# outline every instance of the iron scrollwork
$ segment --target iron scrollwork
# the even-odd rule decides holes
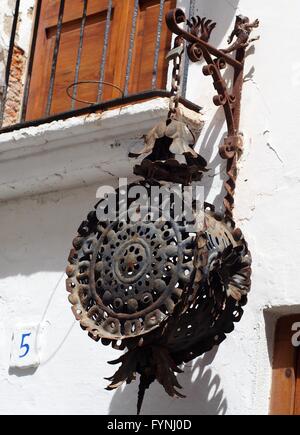
[[[242,92],[245,56],[247,47],[259,38],[250,38],[252,30],[259,26],[259,21],[250,22],[249,18],[241,15],[237,16],[234,28],[228,40],[230,47],[223,49],[218,49],[209,43],[210,36],[216,24],[205,18],[195,17],[190,20],[187,20],[184,13],[181,9],[174,9],[167,14],[166,19],[169,29],[179,37],[183,39],[188,43],[187,52],[189,57],[192,62],[196,62],[204,60],[206,64],[203,68],[203,74],[207,76],[211,76],[213,80],[213,85],[217,92],[213,99],[214,105],[223,107],[227,125],[227,136],[220,148],[220,153],[221,157],[227,160],[227,171],[228,179],[224,186],[227,194],[224,200],[225,213],[232,218],[232,211],[234,207],[234,196],[237,173],[237,161],[240,155],[242,147],[242,137],[239,130],[241,97]],[[233,68],[233,83],[231,88],[229,89],[222,75],[222,70],[226,69],[228,65]],[[186,23],[187,30],[179,26]],[[235,56],[230,56],[231,53],[235,53]]]

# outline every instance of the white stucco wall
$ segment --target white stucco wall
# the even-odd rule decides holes
[[[115,175],[125,175],[131,166],[126,161],[126,152],[139,138],[141,123],[137,133],[116,123],[113,132],[121,144],[117,151],[111,144],[111,137],[104,143],[96,137],[102,121],[98,120],[90,134],[89,146],[82,138],[82,143],[91,154],[90,159],[102,162],[97,180],[95,169],[77,143],[72,153],[72,142],[59,136],[51,137],[49,132],[58,128],[54,123],[43,136],[38,130],[2,135],[0,139],[0,172],[6,169],[8,182],[1,180],[0,227],[1,240],[0,259],[0,413],[135,414],[137,382],[114,393],[103,390],[107,383],[103,378],[113,374],[114,368],[105,363],[120,354],[93,342],[74,321],[64,287],[64,270],[69,249],[77,228],[95,202],[95,193],[99,185],[116,179]],[[261,20],[261,28],[256,32],[262,39],[255,44],[255,52],[247,58],[241,125],[245,140],[237,187],[235,217],[246,237],[253,256],[253,285],[243,318],[221,346],[187,366],[178,381],[183,385],[187,399],[170,399],[159,384],[153,385],[145,397],[143,414],[268,414],[271,377],[272,333],[277,315],[300,311],[300,292],[297,273],[300,254],[300,210],[298,203],[300,192],[299,114],[298,105],[300,94],[300,56],[298,46],[300,35],[300,4],[298,0],[290,0],[288,7],[283,0],[202,0],[197,2],[197,12],[215,20],[219,23],[212,41],[223,46],[233,24],[236,12]],[[187,97],[204,107],[206,125],[199,141],[212,169],[205,179],[207,201],[221,203],[221,182],[224,176],[224,162],[218,157],[218,145],[224,132],[223,113],[211,104],[212,87],[209,78],[203,78],[198,64],[190,67]],[[41,364],[37,370],[9,370],[10,339],[15,323],[45,323],[41,354]],[[46,189],[40,188],[43,193],[32,197],[21,185],[22,177],[36,194],[43,183],[39,166],[44,168]],[[118,172],[111,171],[111,164],[118,159]],[[74,174],[70,178],[64,171],[64,164]],[[158,115],[151,110],[153,122]],[[56,152],[58,173],[54,164]]]

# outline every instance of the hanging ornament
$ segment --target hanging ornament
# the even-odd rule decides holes
[[[209,44],[209,37],[216,23],[198,17],[187,21],[182,10],[176,9],[167,15],[167,25],[177,36],[169,56],[174,65],[170,106],[167,118],[154,127],[145,138],[144,146],[139,152],[129,154],[133,158],[143,157],[143,161],[135,166],[134,173],[144,179],[115,191],[116,214],[113,220],[99,219],[99,210],[106,210],[106,198],[100,200],[80,226],[68,259],[67,276],[67,288],[75,317],[94,340],[127,352],[110,364],[122,364],[109,380],[108,390],[113,390],[125,382],[130,383],[140,375],[137,411],[140,412],[145,391],[156,379],[170,396],[184,397],[177,374],[182,372],[183,364],[219,345],[234,328],[234,323],[240,320],[251,284],[251,256],[241,231],[236,227],[232,217],[234,192],[237,173],[236,167],[242,148],[242,142],[239,130],[239,117],[245,53],[251,30],[258,22],[251,23],[245,19],[238,21],[230,42],[236,37],[241,39],[243,29],[249,33],[231,50],[218,50]],[[229,133],[220,149],[221,156],[227,160],[228,179],[225,183],[224,215],[217,214],[213,205],[206,204],[202,210],[198,210],[193,202],[189,214],[178,215],[178,201],[182,196],[182,190],[174,194],[173,187],[179,183],[181,189],[202,178],[207,169],[205,159],[194,150],[195,138],[189,127],[182,119],[179,112],[180,81],[184,40],[189,43],[187,51],[192,61],[205,60],[204,74],[212,77],[218,94],[214,99],[215,104],[223,105]],[[138,190],[143,189],[146,206],[137,205],[132,199],[128,201],[124,210],[123,199],[132,188]],[[220,71],[228,64],[234,68],[233,86],[229,91]],[[161,189],[172,190],[168,204],[170,213],[166,219],[165,206],[160,194]],[[187,22],[189,32],[180,28],[179,23]],[[153,188],[159,189],[157,195],[153,197]],[[234,58],[227,54],[233,51],[237,52]],[[155,202],[149,206],[150,197]]]

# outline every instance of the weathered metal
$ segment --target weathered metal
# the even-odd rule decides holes
[[[188,222],[185,215],[178,220],[175,195],[169,197],[171,213],[168,219],[164,219],[164,206],[159,193],[154,206],[142,208],[133,201],[126,203],[130,214],[125,214],[121,203],[113,222],[99,221],[97,211],[99,207],[105,208],[106,200],[101,200],[80,226],[69,257],[67,288],[75,317],[93,339],[127,352],[110,364],[122,364],[110,379],[110,385],[106,388],[113,390],[125,382],[130,383],[140,374],[140,383],[137,408],[139,414],[145,392],[154,380],[159,381],[170,396],[185,397],[177,390],[181,388],[176,375],[182,372],[180,365],[192,360],[222,342],[241,318],[251,284],[251,255],[244,237],[232,219],[233,199],[236,177],[236,163],[242,149],[242,140],[239,130],[240,105],[245,51],[252,28],[258,25],[257,21],[251,24],[248,19],[239,17],[229,43],[237,36],[237,42],[226,51],[236,50],[236,59],[210,45],[209,37],[216,24],[205,18],[192,18],[187,22],[189,33],[178,26],[186,20],[183,12],[178,9],[167,14],[168,27],[178,35],[169,56],[174,63],[169,116],[146,135],[144,148],[130,157],[146,156],[140,164],[135,166],[134,172],[145,179],[127,187],[146,187],[146,200],[151,197],[153,187],[160,188],[168,182],[170,186],[179,183],[183,186],[190,186],[193,181],[199,181],[206,170],[206,162],[193,148],[195,140],[190,130],[180,117],[178,106],[180,95],[181,68],[184,39],[188,42],[187,52],[193,62],[204,58],[207,64],[203,69],[204,75],[211,75],[218,95],[214,97],[214,104],[223,106],[229,132],[220,150],[221,156],[228,160],[227,171],[229,178],[225,183],[227,193],[224,201],[225,215],[216,214],[213,205],[205,204],[203,211],[196,210],[193,202]],[[233,86],[229,91],[221,73],[228,63],[234,68]],[[117,203],[120,204],[121,190],[116,190]],[[179,161],[179,156],[186,158],[184,164]],[[136,219],[130,220],[133,211]]]
[[[232,217],[232,211],[234,207],[234,196],[237,172],[237,161],[239,157],[242,146],[242,137],[239,130],[241,96],[242,92],[245,52],[247,46],[259,38],[250,38],[251,31],[259,25],[258,19],[251,23],[248,17],[237,16],[235,26],[228,40],[230,45],[236,36],[236,41],[226,49],[219,49],[209,44],[209,40],[211,33],[215,27],[215,23],[205,18],[198,17],[187,20],[184,13],[181,9],[174,9],[167,14],[166,19],[169,29],[179,37],[189,43],[187,50],[189,58],[193,62],[204,60],[206,64],[203,68],[203,74],[207,76],[212,76],[214,87],[217,92],[213,99],[214,104],[223,107],[227,125],[227,136],[220,148],[220,154],[222,158],[227,159],[227,171],[228,179],[225,183],[226,196],[224,200],[225,211],[227,216]],[[233,67],[233,77],[231,89],[229,88],[222,75],[222,70],[226,69],[228,65]],[[189,30],[179,26],[185,22]],[[228,55],[235,51],[235,57]]]
[[[111,364],[122,364],[118,371],[109,379],[111,383],[107,389],[116,389],[125,382],[129,383],[135,379],[136,373],[141,374],[138,407],[139,412],[144,392],[155,379],[161,384],[170,396],[185,397],[178,391],[181,387],[175,375],[182,372],[179,366],[210,350],[214,345],[219,345],[234,328],[234,323],[239,321],[243,313],[243,306],[247,301],[247,294],[250,290],[251,262],[251,256],[241,232],[230,219],[214,213],[213,206],[207,205],[203,229],[198,233],[193,246],[194,268],[192,275],[193,279],[183,292],[180,301],[174,309],[173,314],[167,322],[163,322],[158,329],[145,336],[141,347],[130,342],[125,343],[129,351]]]
[[[107,9],[105,28],[104,36],[102,53],[100,69],[100,74],[98,90],[97,103],[101,102],[103,91],[103,85],[105,81],[105,67],[107,59],[109,42],[110,30],[111,26],[111,22],[113,11],[113,2],[112,0],[108,0]],[[75,78],[75,82],[77,81]]]
[[[236,41],[226,49],[221,50],[225,53],[231,53],[240,49],[241,48],[245,49],[253,42],[259,39],[259,37],[254,38],[250,39],[250,35],[253,29],[259,27],[259,20],[257,19],[251,23],[248,17],[243,16],[239,14],[236,18],[235,26],[231,34],[228,39],[228,44],[232,44],[234,37],[236,37]]]
[[[167,221],[161,217],[153,223],[149,209],[149,217],[143,216],[134,223],[128,219],[124,220],[120,215],[113,223],[99,222],[95,211],[90,213],[78,230],[78,235],[73,242],[74,249],[70,252],[69,261],[67,287],[71,294],[69,299],[73,306],[73,312],[83,328],[96,340],[103,338],[114,341],[138,336],[148,333],[170,317],[186,286],[190,283],[193,266],[193,249],[194,239],[187,231],[183,222],[178,222],[173,219]],[[162,216],[162,210],[157,210],[156,216]],[[146,183],[150,195],[151,185]],[[116,197],[119,202],[119,191],[116,191]],[[101,200],[97,207],[101,207]]]
[[[144,159],[141,164],[134,167],[134,173],[148,179],[154,179],[160,181],[168,181],[185,185],[189,184],[193,181],[201,181],[204,172],[207,171],[206,167],[207,163],[205,159],[198,154],[193,148],[195,138],[192,132],[184,122],[178,120],[172,115],[172,117],[162,121],[156,126],[146,135],[144,148],[138,153],[130,153],[128,157],[138,157],[143,155],[147,155]],[[180,163],[177,158],[180,154],[184,159],[185,163]],[[175,108],[175,117],[177,112]]]
[[[49,88],[45,113],[48,115],[50,114],[54,90],[55,78],[56,74],[56,70],[58,59],[62,31],[64,11],[65,7],[65,0],[60,0],[58,19],[56,32],[54,49],[51,67],[50,80]]]
[[[7,55],[5,73],[5,78],[1,77],[0,96],[0,125],[2,127],[8,89],[9,85],[11,71],[13,60],[13,55],[15,46],[15,42],[17,34],[17,28],[19,19],[20,9],[20,0],[16,0],[15,5],[15,9],[14,9],[12,26],[8,52]],[[2,52],[3,48],[1,46],[1,51],[0,53],[3,58],[0,62],[4,62],[5,56]]]
[[[80,99],[76,97],[78,89],[79,86],[85,84],[97,84],[99,89],[101,88],[101,95],[104,86],[107,86],[112,88],[116,90],[120,93],[122,99],[124,99],[124,93],[122,89],[118,86],[117,86],[112,83],[105,81],[99,82],[101,81],[95,80],[83,80],[79,81],[76,81],[67,86],[66,91],[66,93],[71,100],[72,98],[72,103],[73,103],[77,102],[92,105],[96,102]],[[72,89],[72,95],[70,92]]]
[[[151,130],[144,138],[144,147],[139,153],[130,153],[129,157],[136,158],[143,155],[147,155],[144,159],[141,164],[134,167],[134,173],[149,180],[166,181],[185,185],[189,184],[193,181],[201,181],[204,172],[207,171],[207,161],[197,153],[193,147],[196,141],[195,135],[187,123],[183,121],[179,109],[179,105],[181,90],[182,66],[182,56],[184,52],[184,45],[182,37],[177,37],[174,41],[173,49],[167,54],[167,59],[173,62],[171,89],[169,101],[169,111],[166,120],[162,121]],[[183,157],[184,163],[180,162],[178,156]]]
[[[115,98],[115,99],[85,107],[71,111],[63,112],[59,114],[30,121],[23,122],[10,126],[0,128],[0,134],[15,131],[33,126],[37,126],[49,123],[53,121],[64,120],[74,116],[79,116],[83,115],[120,107],[122,105],[126,105],[131,104],[149,99],[158,97],[167,98],[170,96],[170,92],[163,90],[152,90],[140,93],[132,94],[126,97]],[[182,97],[180,97],[180,104],[197,113],[201,112],[201,107]]]
[[[124,382],[130,383],[138,372],[141,376],[139,410],[144,392],[156,378],[171,396],[183,396],[175,389],[180,387],[175,375],[179,371],[178,366],[195,358],[223,341],[228,333],[232,331],[234,323],[240,320],[250,287],[251,257],[246,243],[240,231],[229,218],[215,214],[212,206],[205,205],[203,227],[196,233],[187,233],[186,222],[180,222],[159,220],[155,222],[142,220],[135,223],[118,219],[110,225],[104,222],[99,222],[95,211],[91,212],[78,230],[69,258],[67,289],[70,293],[69,300],[76,318],[92,339],[121,350],[128,348],[128,353],[113,363],[122,363],[122,367],[110,379],[109,389],[116,388]]]
[[[169,60],[173,60],[172,78],[171,87],[171,94],[169,106],[169,112],[168,117],[176,116],[176,113],[178,109],[180,92],[181,88],[180,89],[181,83],[181,76],[182,72],[181,69],[182,57],[184,50],[183,38],[177,36],[174,41],[174,48],[168,53],[167,58]]]
[[[77,83],[79,80],[79,76],[83,47],[84,33],[86,24],[87,14],[88,1],[84,0],[83,3],[83,9],[80,28],[79,46],[78,47],[76,63],[75,72],[75,78],[74,83]],[[74,86],[73,89],[72,100],[72,104],[71,108],[74,110],[75,108],[77,92],[77,86]],[[105,48],[105,44],[104,42],[104,46]]]

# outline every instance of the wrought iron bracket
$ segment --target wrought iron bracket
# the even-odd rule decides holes
[[[198,16],[187,20],[184,12],[180,9],[173,9],[167,14],[166,19],[168,28],[175,34],[184,39],[187,43],[187,53],[191,62],[196,62],[204,60],[206,64],[203,68],[203,74],[207,76],[211,76],[213,80],[213,85],[217,93],[213,98],[214,105],[223,107],[227,126],[227,135],[224,141],[220,146],[220,154],[222,158],[227,159],[227,169],[228,179],[225,185],[227,194],[224,200],[225,211],[227,216],[232,217],[232,212],[234,205],[234,194],[236,181],[237,165],[237,161],[242,151],[242,136],[239,131],[240,121],[240,112],[242,91],[244,74],[244,66],[247,47],[258,38],[254,38],[250,39],[250,35],[253,29],[259,26],[259,21],[250,22],[249,18],[240,15],[236,17],[235,26],[228,40],[229,47],[225,49],[218,49],[209,43],[210,35],[217,24],[209,20]],[[229,66],[233,68],[233,75],[232,86],[229,88],[221,72]],[[186,29],[179,26],[184,23],[186,24]],[[235,53],[235,56],[231,56],[230,53]]]

